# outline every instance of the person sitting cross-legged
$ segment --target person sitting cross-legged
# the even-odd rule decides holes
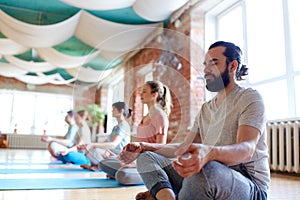
[[[241,51],[239,47],[229,42],[219,41],[211,45],[205,57],[204,68],[207,90],[218,93],[213,99],[203,104],[191,130],[187,134],[184,143],[157,144],[142,142],[129,143],[119,155],[120,162],[130,163],[137,158],[137,169],[147,187],[148,191],[137,194],[136,199],[179,200],[211,200],[215,199],[238,200],[266,200],[270,181],[270,170],[268,162],[268,151],[265,127],[266,122],[264,102],[261,96],[255,89],[240,87],[235,80],[241,80],[243,76],[247,75],[247,68],[241,64]],[[170,160],[177,157],[178,161]]]

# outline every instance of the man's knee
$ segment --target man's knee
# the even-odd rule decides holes
[[[209,199],[215,196],[218,190],[220,194],[219,188],[221,187],[225,189],[222,191],[222,195],[226,196],[230,195],[230,190],[232,183],[232,174],[231,169],[224,165],[216,161],[211,161],[202,168],[200,172],[188,178],[184,179],[182,187],[179,195],[179,199],[186,199],[191,196],[199,196],[200,199],[205,198]],[[225,188],[229,188],[228,190]]]
[[[150,161],[153,160],[152,157],[153,152],[147,151],[146,151],[142,153],[137,157],[137,168],[139,168],[139,166],[143,166]]]

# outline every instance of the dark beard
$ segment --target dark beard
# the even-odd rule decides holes
[[[214,80],[207,82],[206,86],[207,90],[208,90],[212,92],[217,92],[227,87],[230,82],[230,78],[229,73],[228,66],[227,66],[225,71],[219,76],[218,77],[213,74],[207,74],[204,76],[209,75],[214,77]]]

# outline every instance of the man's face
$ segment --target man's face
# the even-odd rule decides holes
[[[224,50],[225,52],[225,47],[216,47],[209,50],[206,55],[204,64],[205,66],[204,70],[206,82],[206,87],[209,91],[213,92],[217,92],[225,88],[230,82],[230,76],[228,67],[226,63],[226,58],[223,54]]]

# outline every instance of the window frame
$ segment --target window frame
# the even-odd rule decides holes
[[[288,114],[287,118],[292,118],[296,117],[300,115],[300,113],[297,113],[296,95],[296,91],[295,82],[296,77],[300,78],[300,71],[297,71],[293,66],[292,50],[290,33],[291,29],[289,21],[290,16],[289,13],[289,8],[288,1],[281,0],[283,7],[283,16],[284,37],[285,57],[286,73],[282,75],[273,78],[269,78],[264,80],[252,83],[249,82],[248,78],[239,85],[246,87],[250,87],[255,88],[269,83],[273,83],[277,81],[286,80],[287,84],[287,88],[286,89],[288,97]],[[211,43],[211,41],[216,41],[218,38],[218,19],[228,13],[237,6],[241,4],[243,11],[243,38],[244,36],[243,57],[244,63],[247,64],[248,62],[248,54],[247,43],[248,39],[247,24],[247,11],[246,13],[247,0],[225,0],[205,13],[205,48],[206,50]],[[251,76],[251,74],[248,75]]]

